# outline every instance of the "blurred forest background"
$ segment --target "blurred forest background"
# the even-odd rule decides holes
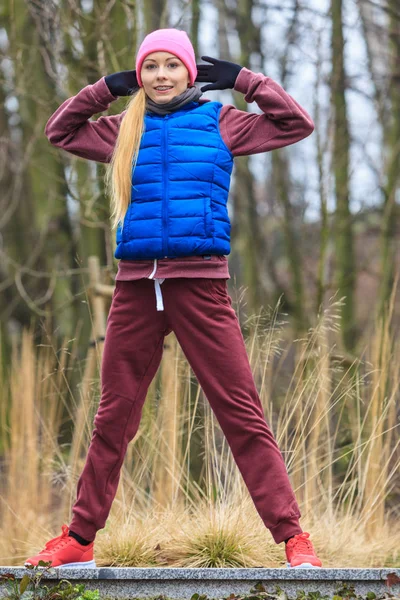
[[[63,518],[67,520],[77,478],[83,466],[99,395],[98,370],[83,391],[82,382],[89,348],[95,348],[99,368],[102,340],[92,338],[93,311],[88,257],[98,256],[102,283],[112,285],[117,268],[114,233],[110,230],[108,201],[104,189],[104,165],[77,158],[51,146],[43,132],[48,118],[63,101],[106,74],[134,68],[137,49],[147,32],[164,27],[184,29],[192,40],[198,64],[202,54],[229,60],[272,77],[310,113],[316,126],[312,135],[297,144],[265,154],[235,159],[228,209],[232,223],[229,290],[239,317],[266,415],[280,443],[309,531],[315,531],[316,546],[341,525],[343,536],[324,558],[326,564],[396,565],[400,538],[399,521],[399,305],[400,95],[400,8],[397,0],[157,0],[3,0],[0,9],[0,174],[0,398],[1,520],[9,542],[0,541],[2,565],[17,562]],[[192,447],[187,476],[201,483],[214,449],[203,430],[184,434],[173,419],[187,405],[204,419],[196,426],[210,428],[208,405],[175,340],[170,335],[160,372],[150,389],[139,436],[130,449],[115,506],[119,516],[125,504],[125,486],[134,495],[140,486],[144,497],[165,507],[182,493],[182,467],[188,459],[183,446]],[[257,105],[247,105],[241,93],[229,90],[206,92],[204,96],[261,114]],[[107,114],[121,113],[127,99],[113,101]],[[222,482],[218,477],[214,486],[206,497],[215,499]],[[358,549],[353,552],[355,527],[360,527]],[[29,538],[19,532],[29,524]],[[223,444],[214,422],[213,435]]]

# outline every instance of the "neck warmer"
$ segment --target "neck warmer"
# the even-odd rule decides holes
[[[172,112],[178,109],[182,106],[188,103],[193,101],[195,102],[201,97],[203,93],[200,89],[195,86],[187,88],[183,93],[173,98],[168,102],[163,104],[155,102],[149,97],[146,94],[146,110],[147,110],[160,115],[164,115]]]

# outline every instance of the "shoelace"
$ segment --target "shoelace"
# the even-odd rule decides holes
[[[53,549],[54,550],[65,545],[66,540],[67,541],[69,529],[67,525],[63,525],[62,527],[62,531],[63,533],[55,538],[46,543],[45,548],[45,550]]]
[[[312,542],[307,539],[309,537],[309,533],[305,532],[301,533],[303,534],[299,534],[290,540],[289,539],[288,545],[291,541],[292,542],[291,546],[293,547],[295,546],[297,551],[302,552],[306,552],[307,554],[309,550],[310,551],[312,552],[313,548],[312,544],[310,543]]]

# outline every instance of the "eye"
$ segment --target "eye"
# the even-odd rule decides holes
[[[168,67],[169,66],[179,66],[179,64],[174,62],[173,63],[169,63]],[[146,68],[146,69],[150,69],[154,66],[156,65],[152,64],[151,65],[147,65]]]

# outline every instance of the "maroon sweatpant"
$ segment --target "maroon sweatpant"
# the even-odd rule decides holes
[[[98,530],[104,528],[115,496],[128,443],[133,439],[138,429],[148,388],[156,373],[162,357],[164,337],[173,331],[211,406],[226,438],[259,515],[277,543],[303,531],[298,521],[301,515],[289,480],[284,460],[266,420],[252,374],[240,325],[229,295],[226,279],[186,278],[171,278],[164,281],[161,286],[164,310],[156,310],[154,280],[117,281],[108,318],[101,371],[102,393],[85,465],[77,485],[77,498],[72,510],[74,514],[69,528],[87,540],[94,540]]]

